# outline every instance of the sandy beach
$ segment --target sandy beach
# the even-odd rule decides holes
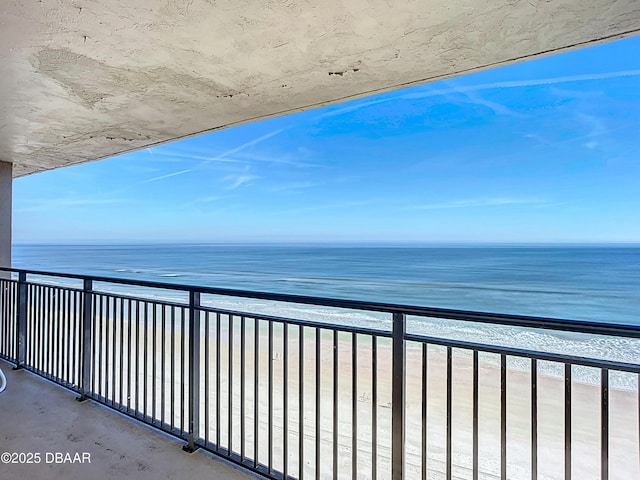
[[[299,362],[299,326],[288,327],[288,350],[285,358],[283,325],[273,323],[272,372],[272,435],[269,439],[269,355],[267,322],[260,321],[258,367],[258,462],[284,472],[283,456],[286,430],[287,448],[287,474],[300,477],[299,459],[300,397],[303,401],[304,478],[314,478],[316,470],[316,437],[319,441],[320,478],[333,478],[333,409],[334,363],[333,332],[320,331],[320,429],[316,432],[316,340],[314,328],[304,327],[303,381],[301,385]],[[254,460],[254,363],[255,322],[250,317],[245,320],[245,372],[244,407],[241,406],[241,319],[235,316],[233,324],[232,382],[229,382],[229,332],[227,316],[221,316],[219,367],[216,360],[216,314],[209,315],[209,336],[205,343],[206,320],[203,313],[201,326],[200,435],[214,445],[219,435],[221,447],[226,448],[229,442],[229,388],[232,392],[232,451],[241,455],[241,413],[244,417],[244,453],[247,459]],[[179,331],[180,319],[175,320],[175,345],[171,344],[170,322],[157,322],[154,336],[153,323],[150,317],[147,322],[147,369],[141,352],[136,374],[136,322],[122,332],[124,340],[122,395],[133,407],[137,396],[139,410],[144,410],[144,387],[146,383],[146,414],[170,422],[172,351],[175,363],[173,370],[174,427],[187,426],[188,407],[181,418],[180,397],[188,398],[187,371],[180,372],[179,364],[182,354]],[[391,339],[377,339],[377,392],[372,390],[372,344],[370,335],[357,335],[356,359],[357,477],[372,478],[372,419],[375,398],[377,421],[377,479],[390,478],[391,403]],[[539,372],[538,381],[538,479],[564,479],[564,379]],[[572,382],[572,478],[600,479],[600,391],[599,386]],[[497,355],[481,353],[479,357],[479,479],[494,479],[500,476],[500,370]],[[530,372],[510,367],[508,362],[507,387],[507,479],[527,479],[531,477],[530,445],[531,431]],[[639,478],[638,392],[610,389],[609,479]],[[452,375],[452,478],[472,478],[472,357],[469,352],[454,349]],[[446,446],[446,348],[432,345],[428,347],[427,420],[428,432],[427,465],[429,479],[444,478]],[[352,478],[353,377],[352,372],[352,335],[342,332],[338,335],[337,402],[337,478]],[[422,478],[422,346],[408,342],[406,353],[406,478]],[[115,358],[116,373],[114,385],[111,355],[105,355],[102,385],[118,401],[120,397],[120,358]],[[115,322],[114,336],[109,341],[109,348],[119,348],[120,324]],[[131,353],[131,392],[127,391],[129,349]],[[285,408],[283,374],[286,363],[288,382]],[[138,332],[138,351],[142,352],[144,330]],[[216,390],[219,377],[220,411],[216,411]],[[208,359],[208,383],[205,378],[205,355]],[[163,380],[165,413],[161,412]],[[139,391],[134,386],[137,374]],[[155,349],[155,367],[152,353]]]

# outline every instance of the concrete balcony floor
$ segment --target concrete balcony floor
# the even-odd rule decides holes
[[[216,479],[243,480],[257,478],[202,451],[189,454],[182,451],[180,441],[91,401],[78,403],[73,393],[23,370],[14,372],[10,363],[0,360],[0,365],[7,378],[7,389],[0,396],[0,452],[40,453],[40,464],[0,464],[0,480],[27,478],[32,480],[124,478],[158,480],[167,479]],[[90,454],[90,462],[80,463],[84,454]],[[55,463],[66,458],[67,461],[77,459],[78,463]]]

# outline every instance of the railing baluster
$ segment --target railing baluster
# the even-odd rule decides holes
[[[246,334],[245,317],[241,316],[241,336],[240,359],[241,363],[240,386],[240,429],[240,450],[241,460],[244,464],[245,458],[245,429],[246,425],[245,416],[245,401],[246,361]]]
[[[98,365],[98,395],[102,400],[106,397],[103,394],[103,387],[104,363],[104,355],[106,355],[106,350],[104,346],[106,342],[105,336],[106,334],[107,328],[105,324],[104,307],[104,295],[97,295],[98,304],[97,311],[99,325],[98,334],[98,352],[99,356]]]
[[[392,480],[400,480],[404,479],[405,431],[405,349],[406,315],[399,313],[393,313],[392,375],[392,443],[391,448],[392,452]]]
[[[221,447],[220,442],[221,442],[220,435],[221,426],[220,417],[221,402],[220,393],[220,381],[221,375],[220,360],[221,354],[220,350],[221,344],[221,322],[220,313],[216,313],[216,450],[219,451]]]
[[[64,298],[65,302],[65,333],[66,331],[65,356],[66,360],[65,365],[65,380],[67,384],[72,384],[71,373],[70,367],[72,358],[71,357],[71,337],[72,329],[71,306],[70,298],[71,294],[70,290],[65,290],[65,294]]]
[[[170,428],[172,432],[175,428],[176,423],[175,416],[175,352],[176,348],[175,337],[175,318],[176,306],[171,307],[170,323],[171,327],[170,342],[171,346],[170,363],[171,367],[170,374],[170,384],[171,382],[170,391]]]
[[[479,425],[479,403],[478,399],[479,393],[479,353],[477,350],[473,350],[473,381],[473,424],[472,428],[473,432],[473,476],[473,480],[478,480],[479,473],[478,468],[479,460],[478,452],[479,444],[478,440],[479,432],[478,433]]]
[[[30,365],[36,372],[38,369],[39,344],[40,345],[38,334],[39,336],[39,315],[40,311],[38,307],[39,298],[38,285],[30,285],[29,300],[29,306],[31,321],[31,331],[30,336],[31,340],[30,357]]]
[[[77,292],[72,292],[73,337],[72,344],[72,367],[73,385],[77,387],[79,392],[80,386],[80,380],[79,367],[80,363],[79,359],[80,351],[79,345],[81,333],[81,320],[82,316],[81,309],[81,293]]]
[[[44,352],[45,338],[44,322],[45,306],[44,287],[39,285],[38,292],[38,340],[39,344],[38,353],[38,370],[43,376],[47,374],[44,372],[45,354]],[[90,348],[90,345],[86,348]]]
[[[124,353],[125,349],[124,344],[124,299],[120,298],[119,306],[119,314],[120,320],[119,324],[120,338],[119,345],[120,343],[119,362],[119,406],[120,410],[123,410],[124,398],[123,386],[124,364]]]
[[[33,367],[35,358],[35,315],[34,306],[33,285],[27,285],[27,299],[26,303],[27,317],[27,330],[26,334],[27,346],[26,357],[25,362],[31,367]],[[18,308],[17,304],[20,297],[16,288],[13,288],[11,303],[13,309],[17,312]],[[12,349],[12,353],[17,360],[18,355],[17,344],[15,350]],[[16,324],[14,328],[16,332],[18,328]]]
[[[151,409],[151,423],[153,424],[156,420],[156,406],[157,388],[156,381],[157,359],[157,305],[154,301],[151,305],[153,310],[152,313],[152,383],[152,394],[151,398],[152,402]]]
[[[148,397],[148,363],[149,337],[148,333],[149,313],[149,301],[144,301],[144,312],[143,347],[143,410],[142,415],[144,421],[147,421]]]
[[[9,327],[10,323],[9,319],[11,318],[8,312],[9,303],[8,299],[12,285],[8,280],[4,278],[5,276],[10,278],[10,275],[4,275],[0,274],[0,331],[2,335],[0,338],[0,356],[5,356],[10,357],[7,347],[7,343],[11,340],[12,333]]]
[[[288,325],[286,322],[283,326],[283,371],[282,375],[283,383],[283,475],[284,479],[288,479]]]
[[[333,381],[332,385],[333,391],[333,402],[332,406],[333,422],[332,428],[333,438],[333,478],[338,479],[338,363],[339,359],[338,356],[338,334],[337,330],[333,330],[333,361],[332,365],[333,377]]]
[[[141,308],[140,301],[136,300],[135,313],[135,385],[135,415],[137,418],[140,411],[139,407],[140,391],[140,357],[139,353],[140,347],[140,334],[141,312]]]
[[[188,443],[182,448],[186,451],[191,452],[195,451],[197,447],[196,442],[199,435],[199,408],[200,390],[199,386],[200,378],[199,370],[200,364],[200,313],[199,309],[200,305],[200,292],[189,291],[189,371],[189,410]]]
[[[501,432],[500,436],[501,450],[501,480],[507,480],[507,447],[506,443],[507,439],[507,362],[506,355],[502,354],[500,358],[501,372],[501,379],[500,383],[501,387],[501,399],[500,403],[501,407],[501,415],[500,424]]]
[[[273,465],[272,463],[273,455],[273,322],[269,320],[268,323],[268,445],[268,473],[271,474]]]
[[[422,453],[421,464],[422,480],[427,480],[427,461],[428,439],[427,410],[428,386],[427,382],[428,362],[428,344],[424,343],[422,345],[422,387],[421,391],[422,401],[421,405],[422,407],[421,444],[422,448],[421,455]]]
[[[52,341],[53,333],[52,322],[53,318],[52,311],[52,298],[51,287],[46,287],[46,309],[45,313],[46,317],[45,329],[46,335],[46,360],[45,371],[48,379],[52,379],[52,359],[53,355],[52,348]]]
[[[253,381],[254,391],[253,408],[254,424],[254,460],[253,464],[254,468],[257,468],[259,461],[259,451],[258,447],[259,443],[259,428],[258,417],[259,395],[259,335],[260,326],[258,318],[254,318],[254,377]]]
[[[14,303],[11,294],[14,285],[10,281],[10,274],[3,278],[0,274],[0,299],[1,303],[0,314],[0,325],[2,333],[2,337],[0,339],[0,348],[3,358],[11,358],[11,353],[9,347],[12,336],[15,340],[14,332],[10,328],[12,318],[10,314],[10,302]]]
[[[609,468],[608,469],[609,453],[609,370],[603,368],[601,371],[601,480],[608,480]]]
[[[131,401],[131,386],[132,364],[132,323],[133,325],[132,316],[132,302],[130,299],[127,303],[127,403],[126,407],[127,409],[127,413],[130,413]],[[173,332],[173,325],[172,327],[172,334]]]
[[[572,428],[571,415],[572,417],[572,369],[571,364],[567,363],[565,366],[565,409],[564,413],[565,421],[565,453],[564,451],[565,459],[565,480],[571,480],[571,450]]]
[[[233,352],[234,350],[233,345],[234,317],[230,314],[228,317],[228,393],[228,437],[228,455],[231,456],[233,451],[233,382]]]
[[[371,462],[372,476],[372,480],[377,480],[377,337],[373,335],[372,340],[372,458]]]
[[[27,339],[26,335],[27,317],[27,295],[26,272],[20,272],[18,282],[18,296],[17,294],[18,304],[16,309],[17,315],[16,322],[17,324],[14,330],[16,335],[15,338],[14,350],[16,363],[15,368],[19,369],[25,367],[26,351],[26,343]]]
[[[49,302],[48,307],[48,337],[47,341],[48,355],[47,371],[50,380],[55,381],[55,368],[56,346],[56,336],[57,330],[55,324],[56,317],[55,308],[56,299],[54,287],[48,287],[48,298]]]
[[[62,375],[61,372],[62,335],[63,331],[62,327],[61,302],[61,291],[58,287],[54,289],[54,297],[55,305],[54,309],[55,315],[55,325],[54,329],[55,333],[55,352],[54,359],[55,363],[54,374],[56,381],[60,381]]]
[[[56,315],[55,324],[56,335],[55,342],[55,347],[56,351],[55,356],[55,381],[60,384],[63,380],[63,367],[62,363],[63,343],[64,328],[63,303],[63,291],[57,287],[55,290],[55,299],[56,303],[55,310]]]
[[[321,469],[320,457],[321,443],[321,435],[320,422],[321,416],[320,403],[321,385],[320,380],[321,358],[321,346],[320,329],[316,327],[315,330],[315,405],[315,464],[316,480],[319,480]]]
[[[358,445],[357,424],[357,367],[357,337],[355,333],[352,333],[352,479],[357,480],[357,449]]]
[[[50,346],[51,350],[51,359],[50,372],[52,381],[56,381],[58,377],[58,365],[59,339],[58,341],[59,333],[59,327],[58,323],[59,317],[59,311],[57,307],[58,301],[58,293],[57,288],[51,286],[51,298],[52,302],[51,307],[51,324],[50,328],[51,332]]]
[[[181,386],[180,407],[180,430],[182,436],[186,433],[184,425],[185,415],[185,406],[187,402],[185,395],[185,354],[187,337],[185,327],[185,308],[181,306],[180,313],[181,326],[180,343],[181,354],[180,369],[180,382]]]
[[[84,401],[87,394],[91,389],[92,365],[92,329],[93,295],[92,290],[93,288],[91,280],[84,280],[82,302],[82,333],[80,339],[80,349],[81,355],[80,364],[81,368],[80,391],[80,396],[77,400]]]
[[[47,306],[48,302],[48,287],[43,286],[41,294],[42,308],[41,313],[42,311],[41,323],[42,327],[42,337],[41,341],[42,357],[41,370],[44,377],[48,378],[47,366],[48,360],[48,345],[49,345],[47,324],[48,318],[48,310]]]
[[[538,475],[537,470],[538,457],[537,450],[538,419],[537,418],[538,403],[537,388],[537,359],[531,359],[531,476],[532,480],[537,480]]]
[[[452,476],[452,348],[447,346],[446,353],[446,433],[446,464],[445,471],[447,480],[451,480]]]
[[[164,428],[165,423],[166,383],[166,306],[162,305],[161,326],[161,387],[160,424],[161,428]],[[205,432],[208,430],[208,423]],[[207,321],[208,319],[208,313],[207,315]]]
[[[117,321],[117,305],[116,298],[110,296],[108,304],[110,308],[108,314],[112,319],[110,337],[111,335],[111,343],[112,347],[111,358],[111,405],[115,407],[116,397],[116,368],[117,362],[116,357]]]
[[[68,377],[68,367],[69,365],[67,353],[67,348],[68,336],[67,338],[68,326],[67,305],[66,303],[67,291],[66,289],[59,289],[59,296],[60,298],[59,303],[60,317],[59,326],[60,330],[59,345],[59,371],[58,380],[61,384],[66,385]]]
[[[204,410],[205,420],[205,424],[204,437],[205,445],[209,446],[209,415],[210,393],[210,389],[209,385],[210,381],[209,364],[209,352],[210,348],[209,343],[209,330],[210,326],[209,322],[210,316],[210,312],[206,312],[205,315],[204,338],[204,366],[205,398]]]
[[[12,307],[14,310],[16,301],[13,294],[14,288],[14,284],[10,282],[10,275],[7,275],[7,279],[2,280],[2,284],[3,286],[1,294],[2,300],[2,322],[3,336],[0,340],[0,345],[2,345],[2,352],[5,358],[13,359],[13,354],[11,346],[11,341],[15,342],[15,332],[11,327],[14,317],[12,313]]]
[[[300,324],[299,329],[299,397],[299,458],[298,462],[299,466],[299,480],[303,480],[304,476],[304,327]]]

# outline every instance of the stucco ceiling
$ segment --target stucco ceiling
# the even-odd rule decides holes
[[[422,83],[638,33],[640,29],[640,2],[636,0],[275,0],[198,0],[4,1],[0,15],[0,160],[14,163],[14,177],[106,157],[187,136],[415,84]]]

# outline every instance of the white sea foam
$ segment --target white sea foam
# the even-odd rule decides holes
[[[540,329],[534,329],[432,318],[409,316],[407,320],[407,331],[412,334],[444,339],[547,353],[591,359],[606,360],[640,365],[640,340],[627,338],[580,334]],[[208,296],[203,305],[226,310],[245,312],[255,315],[267,315],[340,325],[346,325],[377,330],[390,331],[392,327],[390,314],[315,306],[271,302],[258,300]],[[592,384],[600,384],[600,369],[588,367],[573,367],[573,377],[575,381]],[[612,372],[610,382],[612,388],[637,389],[637,376],[633,374]],[[540,360],[538,369],[541,374],[562,377],[564,373],[564,364]],[[529,371],[531,362],[527,357],[509,357],[509,368]],[[500,361],[498,354],[485,356],[485,361],[496,364]],[[457,354],[464,354],[464,350],[456,350]]]
[[[543,329],[523,328],[425,317],[409,316],[407,320],[407,333],[442,339],[505,347],[592,359],[606,360],[640,365],[640,339],[581,334]],[[388,332],[392,329],[391,315],[383,313],[252,299],[214,295],[203,295],[201,302],[203,306],[219,309],[247,313],[248,317],[261,315],[338,325],[344,325]],[[100,284],[97,291],[147,298],[151,300],[187,304],[188,294],[184,292],[111,284]],[[600,384],[600,370],[588,367],[573,367],[573,376],[575,381],[592,384]],[[618,373],[612,371],[610,381],[612,388],[637,389],[637,378],[636,374]],[[538,367],[539,373],[560,377],[564,376],[564,367],[561,363],[541,361]],[[509,357],[509,368],[530,371],[530,359],[521,357]],[[38,283],[78,288],[77,281],[70,279],[57,279],[41,278]],[[485,355],[483,361],[499,364],[499,355]],[[457,349],[456,354],[465,355],[465,350]]]

